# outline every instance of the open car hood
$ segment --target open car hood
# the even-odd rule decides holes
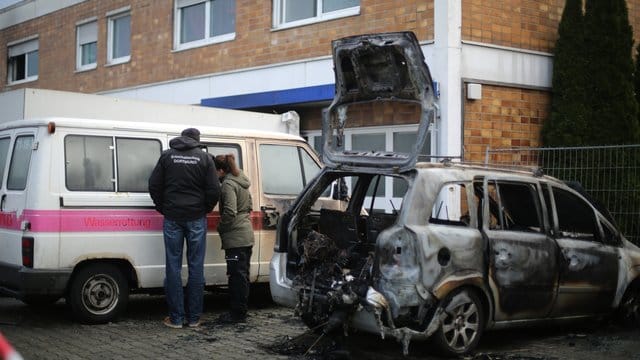
[[[435,99],[432,80],[417,38],[411,31],[353,36],[332,41],[335,78],[335,96],[330,106],[323,111],[323,161],[328,167],[352,170],[367,168],[385,172],[396,172],[410,169],[416,164],[419,149],[422,149],[427,138],[430,123],[435,119]],[[420,119],[414,119],[419,125],[416,143],[411,153],[403,153],[375,151],[344,150],[344,130],[348,125],[347,112],[349,105],[377,101],[408,102],[420,104],[421,110]]]

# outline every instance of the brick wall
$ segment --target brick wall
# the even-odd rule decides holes
[[[640,0],[627,0],[628,9],[629,13],[629,19],[630,23],[633,28],[633,32],[635,41],[634,46],[638,45],[640,41]],[[634,50],[634,57],[635,55],[635,48]]]
[[[331,51],[331,40],[345,36],[366,33],[409,30],[414,31],[420,40],[433,39],[433,0],[407,0],[400,2],[384,0],[361,0],[361,15],[271,32],[272,10],[272,1],[237,0],[236,40],[173,53],[173,1],[141,0],[89,0],[82,3],[4,30],[0,31],[0,52],[6,53],[6,43],[37,34],[39,35],[40,51],[39,81],[22,85],[27,86],[72,91],[95,92],[152,83],[269,64],[330,55]],[[131,61],[120,65],[106,66],[107,12],[127,5],[131,6],[132,24],[131,51]],[[98,17],[98,69],[75,73],[75,27],[77,22],[94,16]],[[6,79],[6,59],[0,56],[0,79]],[[10,90],[21,86],[8,87],[4,85],[3,90]]]
[[[464,157],[466,161],[484,161],[484,154],[487,147],[496,148],[515,147],[519,146],[532,147],[540,146],[540,132],[543,121],[547,119],[550,107],[550,95],[544,91],[513,88],[487,85],[482,85],[482,100],[464,100]]]
[[[539,51],[552,52],[557,38],[557,29],[566,0],[462,0],[462,39],[465,40]],[[640,39],[640,0],[627,0],[629,12],[629,20],[634,29],[634,39]]]
[[[355,105],[350,107],[347,114],[349,123],[347,127],[352,128],[372,126],[381,126],[417,124],[420,118],[420,105],[408,103],[388,102],[384,103],[368,103]],[[322,109],[318,107],[297,109],[301,119],[301,130],[316,130],[321,129],[321,113]]]
[[[565,0],[462,0],[462,39],[465,40],[486,43],[503,46],[549,52],[553,49],[557,36],[557,27],[562,15]]]

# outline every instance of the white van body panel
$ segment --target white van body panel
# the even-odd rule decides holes
[[[101,139],[113,139],[113,144],[122,139],[149,140],[158,143],[162,151],[167,150],[169,141],[180,134],[181,130],[192,125],[66,118],[53,117],[0,123],[0,140],[10,137],[11,141],[0,194],[2,201],[0,216],[0,273],[4,270],[3,266],[16,268],[21,275],[25,268],[23,261],[22,237],[33,237],[33,266],[28,271],[63,272],[67,281],[79,265],[87,262],[118,261],[131,267],[133,289],[163,288],[165,264],[161,214],[157,213],[148,192],[88,191],[69,190],[67,179],[68,156],[65,152],[65,138],[81,136],[91,142],[94,137]],[[256,238],[250,269],[251,281],[267,282],[269,277],[269,262],[273,253],[276,230],[262,227],[263,209],[272,209],[282,213],[297,194],[279,195],[265,194],[263,190],[259,151],[261,145],[292,147],[307,154],[319,171],[321,163],[306,142],[298,136],[267,131],[198,126],[203,144],[233,148],[239,151],[242,167],[253,183],[250,189],[254,201],[252,216]],[[227,285],[226,265],[219,235],[215,230],[219,217],[217,206],[208,216],[207,248],[205,262],[205,285]],[[33,146],[25,190],[7,190],[7,178],[14,143],[19,136],[33,136]],[[4,284],[0,280],[0,291],[13,287],[10,291],[2,291],[20,297],[25,294],[19,283]],[[57,288],[41,291],[64,296],[68,285],[62,289],[56,280]],[[187,281],[187,260],[183,258],[183,282]],[[117,150],[104,148],[105,153],[112,151],[117,159]],[[49,130],[54,123],[56,130]]]

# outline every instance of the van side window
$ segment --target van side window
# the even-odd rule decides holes
[[[162,151],[162,145],[158,140],[146,139],[117,138],[116,141],[118,179],[117,184],[117,191],[122,192],[148,192],[148,179]]]
[[[495,230],[521,231],[528,232],[541,232],[543,229],[541,215],[541,211],[535,186],[533,184],[509,182],[497,182],[491,181],[488,185],[491,219],[489,226],[490,229]]]
[[[7,189],[12,190],[23,190],[26,188],[27,178],[33,147],[33,143],[34,137],[30,135],[31,136],[18,136],[15,141],[8,176],[7,185]]]
[[[0,139],[0,188],[4,178],[4,174],[8,152],[9,152],[10,138],[4,138]]]
[[[302,189],[320,170],[319,165],[315,163],[309,154],[303,149],[297,146],[285,145],[271,145],[264,144],[260,146],[260,159],[263,191],[268,194],[291,195],[297,195]]]
[[[65,165],[66,184],[68,189],[74,191],[115,191],[115,183],[111,180],[114,178],[113,169],[113,164],[112,137],[106,137],[70,135],[65,138]]]
[[[577,196],[567,191],[553,187],[553,192],[558,220],[558,228],[561,236],[570,238],[590,241],[594,241],[598,240],[595,214],[592,208],[583,200]]]
[[[217,143],[215,144],[207,144],[207,152],[214,156],[221,155],[234,154],[237,164],[240,169],[244,169],[242,155],[240,149],[240,145],[236,144],[227,144]]]
[[[110,137],[75,135],[67,135],[65,139],[65,173],[67,189],[71,191],[97,191],[144,192],[148,191],[148,179],[161,153],[161,143],[155,139],[114,138]],[[114,149],[117,156],[117,162],[114,162]],[[117,180],[114,176],[117,168]]]
[[[450,183],[443,186],[440,191],[432,208],[431,215],[429,222],[435,224],[439,224],[459,226],[469,226],[471,218],[466,188],[465,184]]]

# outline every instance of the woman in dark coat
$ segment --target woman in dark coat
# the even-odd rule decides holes
[[[217,155],[214,160],[217,170],[217,174],[221,181],[220,212],[220,221],[217,229],[221,238],[227,264],[228,283],[230,299],[230,311],[222,315],[218,320],[227,323],[245,322],[248,305],[249,289],[250,284],[249,279],[250,260],[254,241],[254,233],[251,221],[252,199],[249,190],[250,183],[249,178],[237,167],[234,155]]]

